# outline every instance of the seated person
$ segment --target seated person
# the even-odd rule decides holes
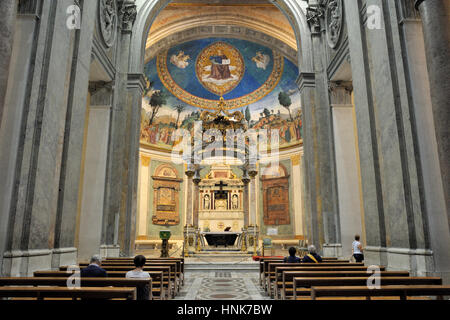
[[[94,255],[90,260],[90,264],[85,268],[81,270],[80,275],[82,277],[107,277],[107,271],[102,268],[101,267],[101,259],[99,255]]]
[[[289,250],[289,257],[285,257],[284,260],[285,263],[300,263],[301,261],[301,259],[300,258],[296,256],[296,248],[294,247],[290,247]]]
[[[136,268],[133,270],[128,271],[126,274],[126,278],[142,278],[149,279],[151,278],[149,273],[144,271],[143,270],[144,266],[146,262],[146,258],[142,255],[137,255],[134,259],[134,264]],[[137,290],[137,300],[149,300],[149,288],[147,284],[145,287],[138,287]]]
[[[316,253],[316,249],[314,245],[310,245],[309,247],[308,245],[308,254],[304,256],[302,262],[305,263],[318,263],[322,262],[322,258]]]

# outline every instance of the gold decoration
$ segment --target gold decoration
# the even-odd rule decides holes
[[[147,167],[149,166],[150,161],[150,157],[142,155],[141,156],[141,160],[142,166]]]
[[[294,155],[291,158],[292,165],[295,166],[300,164],[300,155],[298,154]]]

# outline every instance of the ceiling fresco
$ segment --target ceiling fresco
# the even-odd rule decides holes
[[[280,133],[280,148],[295,146],[301,144],[301,115],[300,96],[295,83],[298,73],[297,67],[279,53],[265,46],[246,40],[227,38],[207,38],[183,43],[161,52],[145,65],[145,74],[148,80],[142,103],[141,146],[146,147],[171,150],[173,146],[172,135],[177,128],[192,130],[194,122],[198,120],[201,112],[207,109],[213,110],[217,107],[221,96],[225,101],[226,109],[242,111],[250,128],[278,129]]]

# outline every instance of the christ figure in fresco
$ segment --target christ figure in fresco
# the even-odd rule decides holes
[[[232,78],[230,68],[230,61],[227,56],[223,54],[221,50],[219,49],[218,51],[218,55],[214,56],[210,56],[211,66],[211,73],[208,78],[211,78],[217,80],[224,80]]]

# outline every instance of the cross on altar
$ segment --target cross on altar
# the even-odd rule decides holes
[[[228,193],[223,190],[224,185],[225,186],[228,186],[222,182],[224,181],[220,181],[220,183],[219,184],[215,184],[216,187],[217,185],[220,189],[220,191],[216,192],[217,193],[215,194],[220,196],[215,198],[217,199],[220,198],[227,194]]]

